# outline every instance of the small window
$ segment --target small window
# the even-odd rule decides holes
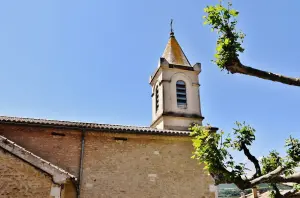
[[[114,140],[119,141],[127,141],[129,139],[125,137],[114,137]]]
[[[157,85],[155,94],[156,104],[156,113],[158,111],[159,105],[159,92],[158,87]]]
[[[187,106],[186,88],[186,86],[185,82],[180,80],[176,82],[176,86],[177,102],[177,106],[182,108],[186,108]]]
[[[65,134],[64,133],[56,132],[52,132],[51,135],[56,136],[65,136]]]

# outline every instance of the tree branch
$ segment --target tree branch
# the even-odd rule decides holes
[[[234,61],[234,64],[229,64],[231,65],[226,66],[226,68],[230,73],[235,74],[233,73],[238,73],[247,75],[257,77],[262,79],[269,80],[282,83],[284,84],[296,86],[300,86],[300,78],[294,78],[281,75],[261,70],[246,66],[239,62],[239,59],[238,61]]]
[[[288,176],[277,176],[269,180],[272,182],[279,183],[287,182],[285,183],[292,182],[300,184],[300,173],[298,173]]]
[[[284,167],[279,166],[278,168],[273,171],[272,171],[269,173],[255,179],[250,182],[252,186],[253,185],[254,186],[261,183],[273,183],[269,181],[276,176],[280,175],[285,169],[284,168]],[[274,183],[276,183],[275,181]]]
[[[255,185],[262,183],[286,183],[291,182],[298,183],[299,185],[300,181],[300,173],[296,173],[292,175],[288,176],[281,176],[281,173],[286,169],[280,166],[278,168],[271,172],[267,174],[255,179],[250,182],[252,186]]]
[[[220,167],[219,170],[221,172],[217,173],[211,173],[211,174],[215,181],[216,185],[224,183],[233,183],[240,189],[246,189],[251,187],[249,180],[244,180],[239,176],[234,176],[234,174],[226,169],[225,167]]]
[[[275,192],[275,198],[279,198],[283,197],[281,194],[279,189],[276,184],[271,184],[271,185],[273,188]]]
[[[291,190],[287,192],[282,195],[284,198],[287,197],[293,196],[294,195],[298,192],[300,192],[298,190],[294,189]]]
[[[262,175],[261,170],[261,166],[260,168],[259,162],[256,158],[256,157],[251,154],[249,150],[245,144],[246,143],[242,143],[241,145],[241,149],[245,152],[244,153],[250,161],[254,164],[256,171],[256,172],[253,177],[255,178]]]
[[[232,177],[232,173],[226,169],[224,168],[218,170],[222,171],[218,174],[211,174],[215,180],[216,184],[227,183],[234,183],[239,189],[243,190],[248,188],[252,188],[252,187],[262,183],[274,183],[272,184],[281,183],[286,183],[291,182],[296,183],[300,183],[300,173],[297,173],[290,176],[281,176],[281,175],[285,169],[284,167],[279,166],[278,168],[271,172],[262,176],[257,178],[250,181],[248,180],[244,180],[240,177],[236,176],[237,177]]]

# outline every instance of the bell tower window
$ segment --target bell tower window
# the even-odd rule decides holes
[[[156,109],[156,113],[158,111],[159,105],[159,93],[158,86],[156,88],[155,95]]]
[[[176,82],[176,86],[177,102],[177,106],[181,108],[186,108],[187,106],[186,88],[186,85],[184,81],[180,80]]]

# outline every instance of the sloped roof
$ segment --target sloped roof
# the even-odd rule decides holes
[[[73,180],[77,181],[77,178],[73,175],[62,169],[49,162],[34,154],[30,152],[24,148],[18,145],[12,141],[2,136],[0,136],[0,148],[1,148],[19,158],[27,162],[33,166],[42,170],[52,176],[54,182],[57,183],[63,183],[69,178]]]
[[[165,49],[162,56],[164,58],[171,64],[185,66],[191,66],[189,61],[188,60],[179,44],[176,39],[173,32],[171,32],[169,40]]]
[[[80,122],[66,121],[54,120],[40,119],[30,118],[12,117],[4,116],[0,116],[0,123],[13,124],[22,124],[31,125],[50,126],[55,127],[68,128],[85,129],[102,131],[122,133],[126,133],[149,134],[158,135],[181,136],[189,136],[190,132],[188,131],[165,130],[148,127],[132,126],[119,125],[103,124],[96,123]]]

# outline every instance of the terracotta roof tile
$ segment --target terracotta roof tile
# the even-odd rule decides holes
[[[0,123],[15,124],[37,125],[48,126],[67,128],[85,129],[89,129],[93,130],[113,132],[124,133],[148,134],[160,135],[181,136],[189,136],[190,132],[188,131],[165,130],[161,129],[157,129],[149,127],[132,126],[120,125],[105,124],[95,123],[82,122],[64,121],[56,120],[40,119],[30,118],[16,117],[0,116]]]

